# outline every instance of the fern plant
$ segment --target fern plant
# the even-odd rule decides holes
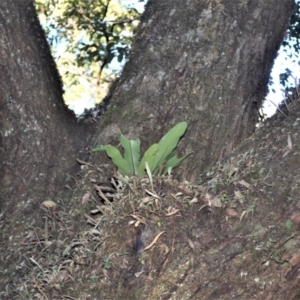
[[[176,125],[168,132],[163,136],[159,142],[150,146],[140,161],[140,140],[129,140],[121,133],[120,142],[124,151],[124,158],[118,149],[111,145],[102,145],[92,150],[93,152],[104,151],[112,160],[122,175],[127,176],[137,175],[139,177],[143,177],[146,173],[146,162],[152,175],[157,175],[158,173],[165,174],[177,166],[190,154],[188,154],[178,159],[174,152],[180,139],[184,134],[187,128],[187,122],[181,122]]]

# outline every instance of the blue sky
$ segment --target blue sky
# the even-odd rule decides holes
[[[291,69],[293,77],[299,81],[300,77],[300,72],[299,59],[293,57],[289,57],[284,53],[283,48],[281,48],[275,61],[274,64],[271,75],[274,83],[275,84],[269,87],[269,93],[264,104],[263,111],[269,115],[274,113],[276,110],[276,105],[284,99],[283,94],[282,90],[284,86],[280,85],[279,76],[280,73],[284,73],[286,68]],[[288,81],[294,86],[294,80],[292,78]],[[271,90],[274,89],[275,93]]]
[[[121,0],[121,3],[125,5],[132,6],[133,6],[140,12],[142,12],[144,10],[144,6],[147,1],[147,0],[142,1],[134,0]]]

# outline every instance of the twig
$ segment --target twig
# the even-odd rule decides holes
[[[33,279],[39,292],[43,295],[46,300],[50,300],[48,298],[44,293],[38,284],[36,280],[37,279]]]
[[[166,232],[164,231],[163,231],[157,235],[154,239],[148,246],[144,248],[144,251],[150,249],[157,241],[160,236],[164,233]]]

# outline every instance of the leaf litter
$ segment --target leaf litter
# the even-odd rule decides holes
[[[277,137],[269,143],[267,134],[265,140],[260,140],[257,150],[248,150],[217,164],[204,174],[197,184],[179,181],[170,175],[139,178],[122,176],[106,165],[95,166],[91,163],[86,164],[69,205],[64,206],[58,205],[41,210],[41,219],[45,217],[44,226],[27,229],[19,250],[23,258],[18,271],[22,280],[15,284],[14,290],[0,293],[4,297],[9,294],[28,299],[88,299],[102,295],[110,289],[110,283],[117,282],[121,275],[132,283],[136,277],[144,282],[152,279],[175,259],[176,254],[183,245],[178,245],[178,231],[180,227],[191,252],[199,250],[198,238],[184,229],[188,224],[181,224],[181,219],[190,219],[192,224],[207,219],[206,215],[224,215],[222,221],[230,226],[250,220],[263,209],[262,195],[273,188],[271,168],[267,169],[260,159],[260,153],[273,158],[282,156],[288,151],[298,151],[297,136],[291,132],[288,136],[288,145]],[[269,241],[264,262],[287,263],[288,254],[278,250]],[[290,278],[297,263],[298,254],[292,254],[293,259],[286,273]],[[186,252],[188,265],[197,263],[197,257],[193,258]],[[299,217],[295,214],[290,216],[292,221],[297,224]],[[209,256],[219,253],[218,249],[211,249]],[[175,271],[168,280],[179,276]],[[113,174],[108,180],[103,174]],[[291,239],[279,244],[281,248]],[[219,233],[215,232],[213,238],[217,238]],[[177,267],[181,272],[184,265]]]

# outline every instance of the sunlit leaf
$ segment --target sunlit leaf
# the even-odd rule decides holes
[[[97,147],[92,149],[92,152],[96,152],[105,151],[105,145],[101,145]]]
[[[165,165],[165,167],[163,173],[164,175],[168,173],[168,169],[171,167],[173,169],[180,165],[181,162],[188,156],[190,155],[188,154],[180,158],[178,158],[175,156],[174,156],[167,161]]]
[[[136,174],[138,173],[138,169],[140,156],[140,141],[139,139],[135,140],[131,140],[127,139],[124,135],[121,134],[121,139],[120,137],[121,144],[124,150],[124,159],[128,162],[130,170],[130,174]]]
[[[130,167],[128,163],[121,155],[118,149],[110,145],[105,145],[105,150],[108,156],[111,158],[113,162],[117,167],[119,171],[122,175],[128,175],[128,176],[132,175],[130,172]]]
[[[174,150],[177,146],[179,140],[185,132],[187,127],[187,123],[185,122],[181,122],[174,126],[169,132],[164,135],[158,144],[159,146],[159,150],[156,155],[155,160],[154,166],[154,170],[159,166],[165,162],[167,158]]]
[[[132,176],[134,174],[138,175],[138,177],[143,177],[146,173],[146,169],[151,182],[152,175],[157,175],[159,168],[159,172],[165,174],[173,168],[177,167],[189,154],[178,159],[174,154],[176,148],[179,140],[186,130],[187,126],[187,122],[182,122],[173,127],[160,141],[158,144],[154,144],[148,148],[139,164],[140,152],[140,140],[128,140],[122,133],[120,139],[124,152],[124,159],[118,149],[110,145],[100,146],[91,150],[94,152],[105,150],[107,154],[112,160],[122,175]]]
[[[146,152],[145,152],[138,169],[138,176],[140,177],[142,177],[146,174],[145,169],[146,167],[145,164],[147,160],[148,164],[148,165],[151,172],[153,172],[154,168],[155,158],[157,153],[159,149],[159,145],[158,144],[154,144],[148,148]]]

